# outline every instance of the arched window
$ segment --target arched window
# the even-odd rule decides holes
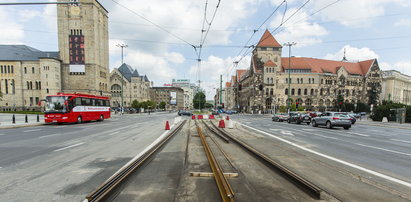
[[[313,85],[315,82],[313,77],[312,80]]]
[[[303,84],[303,78],[301,78],[300,81],[301,84]]]
[[[306,99],[305,102],[305,106],[311,106],[312,104],[312,103],[311,99]]]
[[[271,82],[270,81],[269,77],[268,79],[267,77],[267,83]]]
[[[28,68],[24,67],[24,73],[27,74],[27,69]]]
[[[291,91],[291,95],[294,95],[295,93],[295,89],[292,89]]]
[[[308,90],[306,89],[304,89],[304,95],[307,95]]]
[[[27,89],[30,89],[30,85],[28,80],[26,83],[27,83]]]
[[[14,79],[11,80],[12,90],[12,94],[15,94],[15,83]]]
[[[122,90],[120,85],[116,84],[113,84],[111,87],[111,92],[113,97],[120,97],[121,95]]]
[[[320,95],[323,95],[323,89],[320,89]]]
[[[14,73],[14,68],[12,64],[11,67],[11,73]]]
[[[314,95],[314,89],[311,89],[310,95]]]
[[[299,84],[300,83],[300,79],[298,77],[297,79],[297,83]]]
[[[285,91],[285,95],[288,95],[288,88],[286,88]]]
[[[301,89],[298,89],[298,95],[301,95]]]
[[[269,88],[266,88],[266,94],[268,97],[269,92]]]
[[[270,89],[270,95],[273,95],[273,89]]]
[[[41,86],[41,81],[39,81],[39,85],[38,83],[39,87],[40,91],[42,89]]]
[[[355,96],[355,90],[352,90],[352,96]]]

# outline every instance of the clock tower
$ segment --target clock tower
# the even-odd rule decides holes
[[[96,0],[70,0],[74,2],[79,2],[79,5],[58,4],[57,8],[58,22],[58,32],[59,52],[62,63],[61,71],[62,91],[68,93],[78,92],[90,94],[103,95],[109,95],[109,63],[108,15],[108,11]],[[58,0],[62,2],[67,0]]]

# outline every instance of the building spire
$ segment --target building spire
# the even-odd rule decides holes
[[[347,62],[348,61],[346,57],[346,49],[344,47],[344,55],[342,60],[343,62]]]

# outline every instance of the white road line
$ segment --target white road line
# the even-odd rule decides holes
[[[84,142],[80,142],[82,143],[79,143],[72,145],[62,148],[55,150],[53,151],[55,152],[67,149],[78,146],[84,144]]]
[[[334,139],[338,140],[338,138],[325,136],[324,135],[314,134],[314,133],[310,135],[312,135],[319,136],[325,138]]]
[[[317,131],[314,129],[303,129],[301,130],[308,131]]]
[[[61,133],[55,133],[57,134],[53,134],[37,137],[41,139],[42,138],[44,138],[52,136],[61,135]]]
[[[54,127],[57,128],[64,128],[68,126],[56,126],[58,127]]]
[[[349,134],[361,136],[365,137],[369,137],[370,135],[363,134],[359,133],[351,132],[346,132]]]
[[[110,134],[109,135],[109,136],[114,135],[120,133],[120,131],[116,131],[118,132],[114,132]]]
[[[25,133],[29,132],[33,132],[43,130],[41,129],[34,129],[30,130],[22,131]]]
[[[389,139],[391,140],[399,142],[407,143],[411,143],[411,141],[400,140],[396,139]]]
[[[5,134],[0,134],[0,136],[7,135]]]
[[[356,165],[343,160],[338,159],[334,157],[324,154],[315,151],[299,145],[284,139],[271,134],[249,126],[242,124],[244,126],[251,129],[269,136],[286,143],[303,150],[323,157],[345,165],[354,168],[368,173],[382,178],[391,181],[405,186],[411,188],[411,183],[384,174]]]
[[[269,129],[274,131],[278,131],[282,134],[285,135],[294,136],[291,131],[289,131],[281,129]]]
[[[410,156],[411,156],[411,154],[407,153],[405,153],[397,151],[387,149],[378,147],[371,146],[362,144],[358,144],[358,142],[356,145],[367,147],[376,149],[390,152],[394,153],[399,154]]]

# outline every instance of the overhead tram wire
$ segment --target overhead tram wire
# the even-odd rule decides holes
[[[281,6],[285,3],[285,7],[284,12],[282,18],[282,22],[286,13],[288,4],[286,0],[285,0],[275,8],[273,12],[271,12],[269,16],[258,26],[258,28],[253,30],[253,33],[249,38],[243,47],[235,57],[242,54],[243,50],[252,48],[252,46],[248,46],[248,44],[254,36],[256,32],[258,32],[263,25],[274,15]],[[235,69],[237,68],[239,61],[235,61],[237,60],[233,61],[233,65],[227,69],[226,74],[228,80],[228,75],[230,74],[232,69],[235,67]]]
[[[292,14],[283,22],[274,29],[271,33],[273,33],[279,29],[280,28],[287,22],[297,13],[311,1],[312,0],[308,0],[303,4]],[[239,62],[247,55],[251,52],[249,49],[248,51],[244,53],[240,59],[237,61]],[[259,42],[261,42],[267,39],[268,37],[268,36],[266,37],[261,39]],[[257,42],[254,46],[255,46],[259,43]]]
[[[195,47],[194,45],[183,39],[175,34],[174,34],[161,26],[151,21],[145,17],[141,15],[133,10],[121,4],[115,0],[111,0],[115,3],[121,7],[127,10],[141,18],[152,24],[158,28],[169,34],[174,37],[182,41],[188,45],[194,47]]]

